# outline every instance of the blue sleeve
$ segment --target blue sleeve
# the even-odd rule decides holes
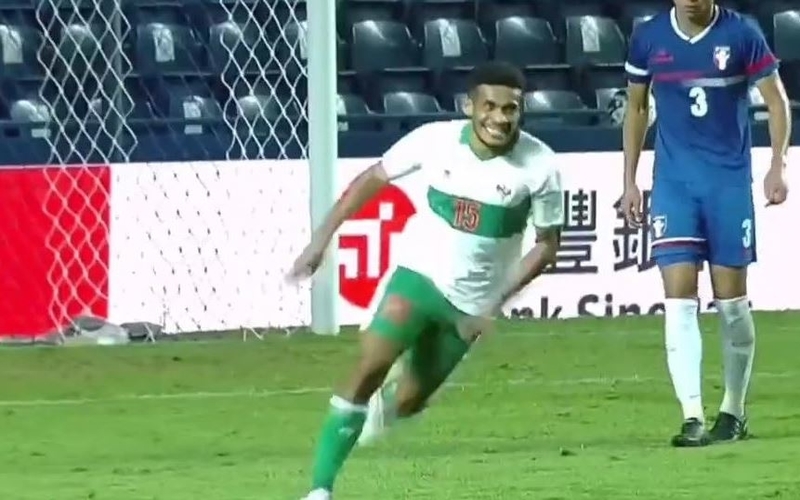
[[[631,36],[629,45],[628,56],[625,64],[625,68],[629,81],[633,83],[648,84],[651,79],[651,74],[648,67],[649,53],[649,43],[645,40],[644,27],[647,23],[642,23],[635,28]]]
[[[777,71],[779,64],[777,59],[768,45],[763,35],[758,27],[745,20],[743,23],[745,68],[747,76],[750,82],[754,83],[763,78]]]

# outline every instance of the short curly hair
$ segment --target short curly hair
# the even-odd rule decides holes
[[[471,94],[479,85],[496,85],[519,89],[525,92],[526,86],[526,80],[524,75],[520,69],[512,64],[500,61],[493,61],[476,66],[469,75],[468,80],[468,89]]]

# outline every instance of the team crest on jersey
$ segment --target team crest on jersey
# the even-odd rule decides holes
[[[727,67],[731,56],[731,48],[728,46],[715,46],[713,56],[715,65],[720,71],[724,71]]]
[[[667,224],[667,220],[666,216],[652,216],[650,222],[650,227],[652,234],[653,239],[658,239],[663,238],[666,233]]]

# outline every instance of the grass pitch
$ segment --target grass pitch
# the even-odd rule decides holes
[[[337,493],[339,499],[666,500],[716,498],[749,500],[800,499],[800,313],[758,314],[759,336],[750,410],[753,440],[693,450],[672,450],[667,444],[681,420],[666,373],[660,319],[644,318],[502,323],[500,332],[480,343],[422,419],[405,425],[373,449],[357,449],[342,474]],[[11,349],[0,351],[0,497],[5,500],[294,500],[307,492],[311,451],[332,385],[347,369],[357,349],[353,334],[335,338],[269,338],[262,342],[165,343],[139,346]],[[704,317],[707,414],[714,416],[721,394],[719,348],[715,317]]]

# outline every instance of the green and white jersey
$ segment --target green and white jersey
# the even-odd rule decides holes
[[[400,180],[417,208],[417,214],[410,219],[405,230],[395,242],[395,264],[414,270],[430,278],[452,304],[467,314],[480,314],[491,304],[521,256],[523,235],[528,227],[540,229],[562,226],[564,220],[562,184],[554,153],[545,143],[523,132],[514,148],[505,155],[481,160],[470,147],[471,124],[466,119],[431,123],[416,128],[392,146],[382,158],[382,165],[392,181]]]

